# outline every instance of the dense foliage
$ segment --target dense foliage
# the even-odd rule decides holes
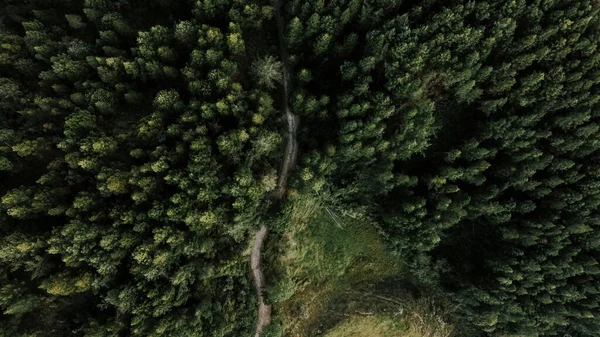
[[[492,335],[553,336],[568,333],[574,336],[597,336],[600,326],[600,221],[599,110],[600,56],[598,48],[598,2],[590,1],[427,1],[420,3],[394,1],[338,1],[329,3],[297,0],[288,7],[287,41],[296,72],[296,90],[291,99],[295,110],[305,119],[305,136],[301,148],[310,149],[299,177],[315,189],[327,186],[343,198],[367,206],[371,214],[379,219],[383,232],[416,272],[431,278],[438,272],[442,282],[455,293],[468,325]],[[338,137],[331,137],[333,125]]]
[[[244,252],[270,190],[274,189],[279,158],[274,157],[281,141],[269,87],[256,84],[248,72],[252,61],[267,57],[247,45],[247,39],[254,39],[253,44],[267,43],[269,35],[250,34],[272,17],[272,7],[240,1],[65,1],[19,1],[3,6],[0,63],[0,188],[2,212],[0,216],[0,304],[3,314],[0,329],[1,336],[126,336],[219,336],[244,335],[253,324],[254,305]]]
[[[372,0],[292,0],[283,3],[284,49],[290,60],[281,60],[273,5],[267,1],[223,0],[174,1],[158,0],[34,0],[3,2],[0,31],[0,336],[248,336],[254,325],[255,307],[246,254],[251,233],[270,216],[285,140],[281,96],[284,66],[293,71],[288,104],[300,120],[298,166],[292,177],[293,187],[304,193],[327,193],[346,208],[363,212],[376,221],[389,246],[424,280],[438,282],[456,299],[469,336],[597,336],[600,329],[600,89],[599,4],[597,0]]]

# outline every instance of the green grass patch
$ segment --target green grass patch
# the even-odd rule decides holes
[[[433,292],[421,288],[404,269],[401,259],[387,250],[375,224],[364,216],[344,213],[317,196],[297,195],[289,205],[287,213],[270,237],[265,255],[267,262],[267,298],[273,305],[273,324],[263,337],[363,337],[450,337],[453,329],[452,325],[446,323],[450,316],[447,303],[437,303]]]
[[[354,316],[345,320],[336,327],[325,334],[325,337],[418,337],[411,334],[407,325],[402,321],[398,320],[394,317],[386,316]]]
[[[403,279],[402,264],[400,259],[387,251],[374,224],[366,220],[343,215],[316,198],[298,196],[288,212],[288,230],[274,243],[279,251],[271,253],[277,254],[278,258],[270,272],[278,276],[267,291],[270,300],[274,305],[275,319],[282,323],[283,336],[318,336],[351,315],[360,315],[363,310],[382,312],[393,311],[392,307],[397,306],[392,300],[378,294],[378,287],[390,288],[388,283]]]

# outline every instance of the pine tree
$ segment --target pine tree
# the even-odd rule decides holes
[[[136,335],[141,336],[212,336],[245,335],[255,326],[246,259],[243,253],[273,185],[268,182],[278,166],[280,137],[278,123],[270,118],[275,112],[273,101],[259,84],[245,83],[247,54],[245,37],[270,17],[269,8],[223,1],[167,3],[153,0],[141,6],[135,1],[84,1],[72,3],[59,2],[52,11],[37,12],[38,2],[15,4],[13,10],[2,14],[0,62],[0,225],[2,249],[0,253],[0,298],[2,335],[32,335],[63,336],[70,334],[93,336]],[[193,18],[183,14],[197,9]]]

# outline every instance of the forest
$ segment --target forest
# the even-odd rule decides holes
[[[111,337],[115,336],[182,337],[310,337],[600,337],[600,50],[600,0],[3,0],[0,9],[0,337]],[[265,233],[261,276],[251,273],[251,254],[258,231]]]

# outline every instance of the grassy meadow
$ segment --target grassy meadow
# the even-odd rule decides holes
[[[452,328],[439,317],[430,317],[431,310],[436,308],[435,303],[426,303],[425,297],[417,296],[418,290],[411,280],[410,274],[404,273],[402,259],[387,250],[375,225],[367,217],[344,214],[318,196],[297,195],[289,206],[286,218],[281,221],[282,226],[288,226],[282,234],[274,233],[264,257],[278,256],[270,262],[267,273],[271,278],[267,291],[268,299],[273,304],[274,323],[269,332],[271,336],[307,337],[312,336],[339,337],[361,336],[378,337],[396,336],[407,337],[448,337]]]

